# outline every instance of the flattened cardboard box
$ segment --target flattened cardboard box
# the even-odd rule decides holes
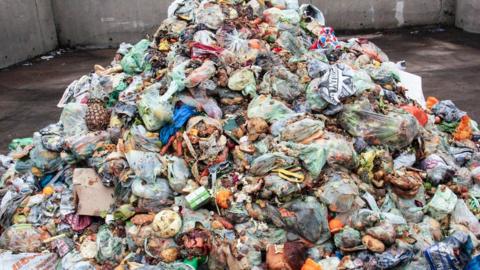
[[[100,178],[97,174],[94,169],[88,168],[76,168],[73,173],[74,194],[77,205],[77,215],[100,216],[102,212],[107,211],[114,202],[114,196],[113,198],[114,189],[105,187],[102,183]]]

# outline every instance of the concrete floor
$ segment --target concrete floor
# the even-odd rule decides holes
[[[466,111],[476,120],[480,120],[480,35],[469,34],[457,29],[423,29],[419,30],[403,30],[384,34],[371,40],[378,45],[389,55],[392,61],[407,60],[407,71],[423,76],[423,89],[426,96],[432,95],[442,99],[451,99],[462,109]],[[114,49],[100,50],[68,52],[48,61],[36,59],[32,61],[30,66],[19,65],[0,71],[0,153],[5,153],[9,142],[14,138],[31,136],[32,132],[58,120],[60,112],[56,105],[66,87],[74,80],[91,71],[94,64],[107,65],[114,56]]]

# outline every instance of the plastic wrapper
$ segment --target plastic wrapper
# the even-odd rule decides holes
[[[402,248],[394,248],[396,247],[388,249],[386,252],[379,254],[378,253],[375,257],[376,263],[376,269],[391,269],[397,266],[401,266],[403,264],[412,260],[415,254],[410,250]]]
[[[473,250],[473,246],[472,241],[469,235],[465,233],[461,232],[456,232],[441,242],[437,243],[426,250],[425,249],[424,254],[429,264],[430,269],[441,270],[447,270],[456,269],[460,270],[464,268],[471,258]]]
[[[41,232],[30,224],[14,224],[6,229],[2,234],[0,238],[0,248],[7,249],[16,252],[36,252],[41,250],[42,244],[42,237]]]
[[[409,145],[418,134],[419,128],[417,120],[409,114],[395,112],[391,112],[386,115],[384,115],[373,112],[369,104],[366,100],[362,100],[362,101],[346,106],[340,117],[341,124],[344,129],[353,136],[362,137],[368,142],[373,145],[387,145],[393,148],[402,148]]]

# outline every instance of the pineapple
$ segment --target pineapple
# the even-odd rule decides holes
[[[105,130],[108,126],[110,119],[110,114],[108,110],[104,107],[104,103],[102,100],[93,98],[94,99],[89,99],[87,103],[88,107],[85,118],[88,129],[92,131]]]

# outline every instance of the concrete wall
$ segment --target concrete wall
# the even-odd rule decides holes
[[[166,16],[169,0],[53,0],[54,10],[59,42],[60,46],[101,47],[115,47],[122,42],[134,42],[149,34],[153,34],[157,27]]]
[[[57,44],[57,39],[52,10],[51,5],[51,0],[0,0],[0,68],[2,68],[50,51],[56,48]]]
[[[457,0],[457,5],[456,14],[457,14],[455,23],[457,27],[464,29],[466,31],[476,33],[480,33],[480,0]]]
[[[311,2],[323,11],[327,21],[327,24],[339,30],[374,29],[396,28],[406,26],[437,24],[453,24],[454,20],[455,0],[312,0],[307,2]]]

